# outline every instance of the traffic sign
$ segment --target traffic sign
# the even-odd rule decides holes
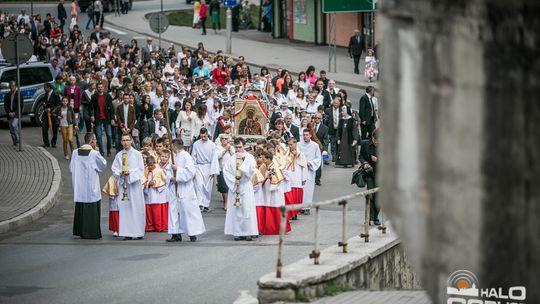
[[[238,5],[238,1],[236,0],[224,0],[224,6],[229,7],[234,7]]]
[[[32,43],[29,37],[21,33],[13,32],[3,40],[2,47],[2,53],[6,61],[13,64],[17,64],[17,45],[18,49],[19,64],[27,62],[33,54],[33,48]]]
[[[323,13],[333,13],[356,12],[366,12],[377,11],[379,4],[377,0],[357,0],[353,1],[333,0],[323,0]]]
[[[167,29],[169,25],[169,21],[167,16],[166,15],[161,13],[151,15],[149,21],[150,26],[152,30],[152,31],[159,34],[164,33]]]

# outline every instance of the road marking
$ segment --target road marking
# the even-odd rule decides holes
[[[111,31],[119,35],[127,35],[127,33],[107,26],[108,27],[104,27],[105,30]]]

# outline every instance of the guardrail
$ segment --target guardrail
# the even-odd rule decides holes
[[[345,196],[330,200],[303,205],[299,204],[282,206],[279,208],[281,213],[280,233],[279,237],[276,276],[277,278],[281,278],[282,262],[282,256],[284,244],[284,238],[286,227],[286,219],[288,211],[292,211],[299,210],[303,208],[315,208],[314,246],[314,248],[309,255],[310,258],[314,259],[314,264],[318,266],[320,254],[319,243],[320,207],[326,205],[337,204],[342,206],[342,232],[341,241],[337,242],[342,249],[343,253],[347,253],[347,207],[348,201],[361,196],[366,197],[365,204],[364,232],[359,235],[364,238],[365,242],[369,242],[369,223],[371,194],[378,192],[379,188],[372,189]],[[381,233],[386,233],[386,228],[384,225],[384,220],[381,220],[381,225],[377,228],[383,232]]]

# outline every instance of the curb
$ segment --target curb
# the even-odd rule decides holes
[[[61,184],[61,171],[57,159],[55,158],[47,151],[43,147],[38,147],[44,155],[46,155],[51,161],[53,168],[53,173],[54,175],[51,187],[46,197],[41,200],[38,204],[31,209],[13,218],[0,223],[0,234],[7,232],[23,225],[28,224],[37,220],[47,213],[55,204],[57,195]]]
[[[105,20],[104,24],[108,24],[119,28],[125,30],[136,33],[140,35],[150,36],[156,40],[160,37],[154,33],[145,32],[141,32],[119,25],[108,20]],[[365,85],[361,85],[354,83],[343,81],[339,81],[335,80],[336,84],[340,86],[345,86],[365,90],[367,86]],[[246,60],[245,62],[249,65],[259,68],[261,68],[266,65],[264,65],[252,62]],[[160,40],[170,43],[176,44],[180,44],[180,42],[171,40],[163,37]],[[196,47],[188,44],[181,43],[181,45],[192,49],[196,49]],[[159,11],[154,12],[149,12],[144,15],[145,21],[147,15],[158,13]],[[270,71],[276,72],[278,69],[266,66]],[[224,53],[226,55],[232,58],[237,61],[239,59],[232,55]],[[299,72],[290,71],[293,75],[297,76]],[[210,51],[206,51],[209,53],[214,55],[217,53]],[[167,10],[170,11],[176,11],[174,10]]]

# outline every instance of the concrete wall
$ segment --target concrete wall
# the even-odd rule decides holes
[[[361,16],[361,13],[336,13],[336,45],[341,46],[347,47],[349,42],[350,37],[354,34],[354,30],[358,29],[363,33],[363,28]],[[324,14],[326,21],[326,27],[325,32],[326,38],[326,42],[330,44],[330,23],[329,14]]]
[[[422,283],[435,303],[446,303],[447,278],[458,269],[470,270],[478,276],[480,288],[506,288],[510,286],[524,286],[528,288],[526,303],[539,303],[540,270],[540,203],[540,42],[540,2],[535,0],[442,1],[438,0],[385,0],[381,6],[380,26],[383,97],[379,179],[381,187],[380,202],[394,224],[412,263],[422,277]]]
[[[340,288],[372,290],[395,289],[421,289],[417,275],[412,270],[402,247],[398,244],[356,267],[328,280],[314,280],[314,283],[307,285],[288,286],[281,288],[259,288],[258,299],[260,304],[273,303],[277,301],[293,301],[309,299],[313,299],[327,295],[328,288]]]

